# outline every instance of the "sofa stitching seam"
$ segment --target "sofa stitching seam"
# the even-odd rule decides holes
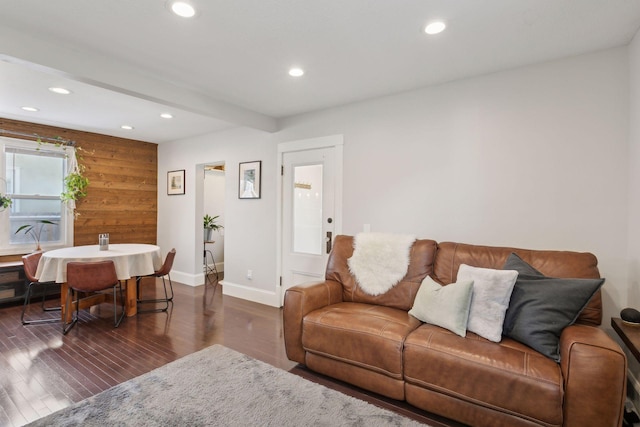
[[[429,383],[425,383],[415,378],[415,382],[409,384],[419,385],[424,388],[433,392],[435,392],[457,399],[475,404],[475,405],[501,413],[510,415],[536,422],[541,422],[545,425],[551,425],[538,418],[531,417],[518,412],[501,407],[458,393],[452,391]]]
[[[478,365],[505,372],[511,373],[514,371],[510,369],[506,369],[496,366],[483,364],[479,363],[474,360],[461,357],[455,354],[438,349],[430,346],[431,342],[431,336],[427,343],[430,345],[422,345],[418,343],[410,343],[409,346],[413,346],[423,348],[443,354],[462,359],[469,363],[473,363],[474,365]],[[538,381],[546,383],[553,385],[561,386],[561,384],[553,382],[543,378],[537,377],[531,375],[527,372],[523,372],[523,376]],[[525,356],[529,356],[529,355],[525,353]],[[562,390],[562,386],[558,388]],[[560,375],[561,380],[563,375]],[[407,347],[406,343],[404,347]]]
[[[324,357],[328,359],[335,360],[348,364],[371,370],[375,372],[384,374],[390,377],[404,382],[405,375],[404,374],[404,367],[401,362],[401,373],[393,373],[385,369],[381,368],[377,366],[364,363],[350,359],[343,358],[336,355],[309,349],[305,347],[305,351],[315,355]]]

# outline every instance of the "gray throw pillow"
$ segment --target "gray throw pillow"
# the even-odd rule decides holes
[[[605,279],[567,279],[547,277],[524,261],[513,252],[507,260],[503,268],[507,270],[515,270],[519,272],[506,315],[503,328],[503,335],[518,341],[536,350],[557,362],[560,362],[559,347],[559,338],[565,327],[572,325],[595,293],[604,283]]]

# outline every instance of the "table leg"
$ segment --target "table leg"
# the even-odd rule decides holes
[[[135,316],[137,313],[137,301],[136,278],[135,277],[126,280],[125,299],[125,311],[127,317]],[[68,286],[66,282],[61,284],[61,317],[63,321],[70,322],[72,318],[72,313],[75,309],[75,302],[71,301],[69,313],[65,313],[66,301],[67,300]],[[80,304],[81,309],[90,307],[92,305],[104,302],[113,302],[112,298],[112,294],[97,294],[81,299]],[[111,300],[107,298],[111,296]]]
[[[65,324],[71,321],[71,313],[75,308],[73,304],[70,307],[70,313],[65,313],[66,309],[66,303],[68,292],[68,286],[66,282],[62,283],[60,288],[61,294],[60,298],[61,300],[61,318]]]
[[[135,277],[127,279],[126,283],[125,298],[125,308],[127,317],[135,316],[137,313],[137,295],[136,278]]]

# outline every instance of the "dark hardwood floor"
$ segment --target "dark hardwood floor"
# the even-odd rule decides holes
[[[81,312],[80,321],[66,336],[62,335],[60,323],[23,326],[20,321],[21,306],[0,306],[0,426],[20,426],[182,357],[214,344],[221,344],[282,369],[433,426],[459,426],[454,423],[415,409],[408,405],[378,396],[311,372],[287,359],[284,348],[281,309],[222,295],[221,285],[192,287],[174,282],[175,298],[167,313],[142,313],[124,320],[119,328],[113,329],[113,311],[111,305],[105,304]],[[141,289],[145,298],[151,297],[162,287],[159,278],[157,287],[147,280]],[[35,316],[43,316],[39,303],[32,303],[29,312]],[[47,312],[45,316],[60,317],[60,312]],[[47,304],[55,305],[56,300],[49,300]]]

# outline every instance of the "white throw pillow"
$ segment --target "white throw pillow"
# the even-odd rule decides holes
[[[466,337],[466,329],[472,295],[473,285],[473,281],[462,281],[444,286],[440,285],[427,275],[421,285],[416,295],[413,306],[409,314],[424,322],[445,328],[463,337]]]
[[[461,263],[457,277],[458,282],[472,280],[474,284],[474,288],[467,327],[467,330],[475,333],[493,342],[501,341],[505,315],[518,274],[516,270],[499,270],[475,267]]]

